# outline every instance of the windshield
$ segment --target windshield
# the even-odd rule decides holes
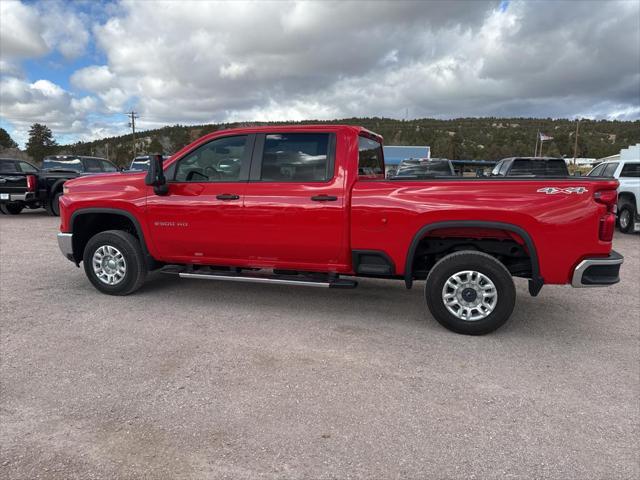
[[[50,159],[44,158],[42,169],[45,170],[57,169],[66,170],[71,170],[77,172],[82,172],[83,170],[82,164],[80,159]]]

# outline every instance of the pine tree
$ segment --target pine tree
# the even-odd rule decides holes
[[[163,146],[162,145],[157,138],[153,138],[148,147],[148,153],[153,154],[162,154],[164,150]]]
[[[18,148],[18,144],[11,138],[9,134],[4,128],[0,128],[0,148]]]
[[[53,137],[52,130],[43,124],[34,123],[29,130],[29,138],[26,147],[26,151],[32,158],[35,162],[42,162],[43,158],[48,155],[54,153],[57,143]]]

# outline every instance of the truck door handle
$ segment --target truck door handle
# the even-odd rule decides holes
[[[314,201],[324,202],[325,201],[337,201],[338,198],[336,196],[326,195],[317,195],[311,197],[311,200]]]
[[[233,194],[220,194],[215,197],[219,200],[237,200],[241,197],[239,195]]]

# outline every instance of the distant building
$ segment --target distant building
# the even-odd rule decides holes
[[[421,159],[430,158],[430,146],[383,146],[383,150],[386,174],[387,172],[396,170],[398,165],[404,160],[411,159]]]
[[[640,160],[640,143],[638,143],[620,151],[620,160]]]
[[[599,163],[607,161],[630,160],[640,160],[640,143],[638,144],[632,145],[622,150],[617,154],[597,159],[596,163]]]

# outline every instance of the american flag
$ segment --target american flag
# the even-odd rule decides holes
[[[539,137],[540,141],[546,141],[553,140],[553,137],[545,135],[544,133],[540,132],[539,133]]]

